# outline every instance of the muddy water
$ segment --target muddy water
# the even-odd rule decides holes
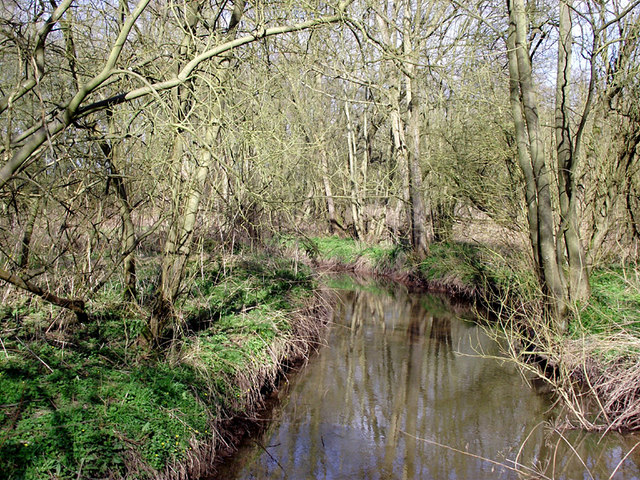
[[[411,294],[399,289],[389,291],[369,288],[342,292],[327,343],[303,371],[295,375],[279,394],[279,401],[270,414],[271,419],[263,433],[247,441],[237,454],[218,474],[219,479],[462,479],[526,478],[607,479],[621,462],[614,479],[640,479],[640,447],[623,460],[639,438],[610,435],[605,436],[572,432],[559,436],[549,426],[554,416],[549,396],[535,389],[510,363],[500,360],[501,348],[465,312],[452,307],[441,297]]]

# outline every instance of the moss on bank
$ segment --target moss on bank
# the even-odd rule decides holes
[[[319,333],[319,323],[307,321],[312,309],[314,285],[308,269],[274,258],[237,259],[201,265],[180,308],[186,330],[170,351],[159,355],[136,345],[148,314],[144,307],[134,310],[103,301],[95,304],[101,306],[86,325],[68,324],[62,328],[40,303],[20,297],[2,309],[2,343],[0,353],[0,471],[9,479],[80,478],[183,478],[190,474],[200,474],[210,467],[216,448],[223,444],[226,426],[238,413],[249,414],[260,404],[262,390],[272,387],[282,369],[305,356]]]

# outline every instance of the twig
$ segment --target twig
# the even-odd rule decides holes
[[[526,470],[544,480],[553,480],[532,468],[513,462],[515,466],[513,467],[497,461],[478,455],[443,444],[436,441],[418,437],[399,429],[399,432],[414,439],[446,449],[458,453],[474,458],[479,459],[504,468],[515,472],[521,474]]]
[[[275,462],[285,475],[286,475],[286,471],[275,457],[273,457],[263,445],[262,443],[257,440],[253,441]]]
[[[21,345],[30,353],[40,361],[50,372],[50,373],[54,373],[54,370],[35,353],[18,338],[16,336],[16,338]]]

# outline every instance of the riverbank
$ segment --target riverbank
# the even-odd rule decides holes
[[[564,427],[585,429],[590,431],[605,430],[627,431],[640,429],[640,278],[639,270],[629,266],[611,265],[594,269],[591,273],[592,295],[588,303],[572,306],[568,331],[561,335],[552,330],[542,316],[542,298],[525,254],[514,246],[497,248],[475,243],[432,243],[429,258],[417,263],[407,251],[398,246],[386,245],[372,245],[336,237],[298,239],[286,238],[282,242],[292,256],[299,256],[315,268],[336,271],[348,271],[389,278],[415,287],[441,292],[475,302],[487,316],[501,320],[495,324],[499,334],[508,338],[510,347],[505,353],[524,369],[537,375],[552,388],[563,401],[569,413],[564,420]]]
[[[347,271],[389,278],[416,288],[435,290],[488,305],[503,319],[501,335],[511,336],[511,355],[523,369],[535,368],[523,360],[522,339],[514,326],[523,319],[535,320],[537,298],[531,288],[533,280],[517,253],[466,244],[433,244],[429,258],[417,264],[402,247],[371,245],[332,237],[301,240],[287,238],[268,255],[239,255],[202,259],[190,267],[188,290],[177,307],[183,328],[169,350],[158,353],[139,343],[148,316],[150,292],[143,293],[137,306],[121,303],[119,285],[110,286],[90,304],[90,322],[80,325],[69,315],[16,292],[5,292],[0,349],[0,468],[12,478],[141,478],[181,479],[207,476],[216,455],[236,441],[240,424],[250,422],[284,371],[305,360],[321,338],[329,306],[318,290],[311,270]],[[528,346],[545,356],[555,375],[541,377],[556,390],[574,414],[565,424],[590,429],[638,429],[639,296],[633,272],[621,269],[595,271],[592,278],[593,301],[577,310],[567,335],[559,337],[539,324]],[[151,284],[153,269],[141,274],[141,282]],[[510,294],[511,305],[500,300]]]
[[[261,405],[264,395],[274,388],[279,377],[293,366],[302,363],[318,343],[329,308],[326,299],[317,292],[309,268],[279,258],[252,255],[212,259],[192,266],[191,286],[178,308],[185,329],[166,352],[151,351],[139,343],[149,311],[143,300],[136,308],[118,302],[117,286],[92,302],[89,323],[81,324],[31,298],[9,293],[2,311],[2,344],[0,354],[0,468],[10,479],[151,478],[169,479],[200,478],[211,469],[216,452],[227,447],[237,434],[234,419],[250,419]]]

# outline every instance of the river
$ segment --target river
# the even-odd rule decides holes
[[[454,306],[444,297],[426,294],[414,294],[401,287],[370,284],[341,290],[326,343],[302,371],[292,375],[280,390],[266,428],[243,444],[236,455],[220,467],[218,479],[324,479],[515,479],[520,478],[589,479],[616,479],[640,479],[640,447],[627,454],[640,439],[636,436],[589,434],[579,431],[556,432],[552,427],[557,416],[552,397],[526,378],[504,356],[502,346],[477,323],[468,309]]]

